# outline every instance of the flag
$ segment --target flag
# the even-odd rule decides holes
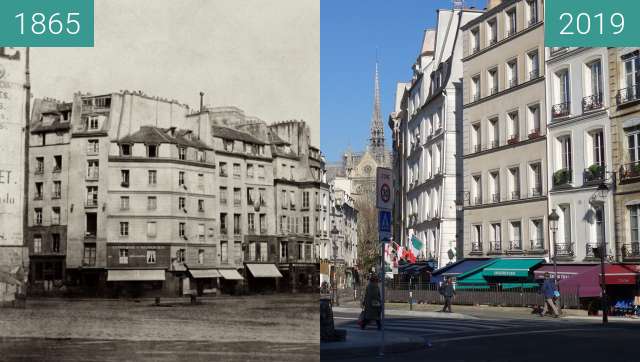
[[[422,249],[424,245],[424,243],[420,240],[414,235],[413,235],[411,239],[411,246],[414,251],[415,249],[418,254]]]

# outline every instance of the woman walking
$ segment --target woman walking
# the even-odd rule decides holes
[[[365,296],[363,301],[364,313],[364,317],[360,326],[364,330],[369,322],[375,320],[377,325],[377,329],[381,329],[381,324],[380,320],[381,308],[382,307],[381,302],[380,290],[378,284],[378,278],[375,274],[370,277],[370,279],[366,289]]]

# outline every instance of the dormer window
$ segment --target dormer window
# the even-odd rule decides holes
[[[197,152],[197,160],[200,162],[205,162],[206,160],[206,155],[204,151],[200,150],[198,151]]]
[[[88,118],[88,129],[91,130],[98,130],[99,128],[99,118],[96,116],[92,116]]]
[[[181,160],[186,160],[186,148],[184,147],[180,147],[178,148],[179,158]]]
[[[147,145],[147,157],[152,158],[154,158],[158,157],[158,152],[157,154],[158,149],[158,145]]]
[[[131,156],[131,145],[129,144],[121,144],[120,147],[120,155],[123,156]]]
[[[233,150],[234,145],[234,141],[230,140],[223,140],[223,146],[225,151],[232,152]]]

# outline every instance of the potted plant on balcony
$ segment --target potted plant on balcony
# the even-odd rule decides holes
[[[561,169],[554,172],[553,177],[553,181],[556,186],[560,185],[564,185],[569,183],[571,179],[571,174],[570,170],[566,169]]]
[[[605,167],[599,164],[591,164],[593,165],[589,166],[585,172],[585,181],[590,182],[599,180],[603,178],[604,168]]]
[[[514,144],[518,143],[518,135],[513,135],[508,139],[507,143],[511,145]]]
[[[529,139],[535,139],[541,136],[540,135],[539,129],[536,128],[531,131],[528,136]]]

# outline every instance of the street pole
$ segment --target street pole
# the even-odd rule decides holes
[[[337,251],[338,249],[337,244],[335,240],[336,236],[334,234],[334,248],[333,246],[334,252],[334,287],[335,305],[339,307],[339,300],[337,282],[338,284],[337,267]]]
[[[601,258],[601,280],[603,312],[603,317],[602,321],[605,326],[608,321],[608,304],[606,287],[605,266],[606,249],[605,228],[605,219],[604,217],[605,213],[604,202],[602,205],[602,220],[601,224],[602,226],[601,231],[602,235],[601,236],[602,244],[601,248],[602,250],[600,254]]]
[[[554,229],[553,233],[554,253],[553,259],[554,267],[554,274],[555,284],[557,288],[558,281],[557,262],[557,255],[556,236],[556,232]]]
[[[385,297],[385,258],[384,260],[385,242],[381,241],[380,262],[381,300],[381,313],[380,317],[381,331],[379,353],[379,357],[384,357],[384,345],[385,341],[384,326]]]

